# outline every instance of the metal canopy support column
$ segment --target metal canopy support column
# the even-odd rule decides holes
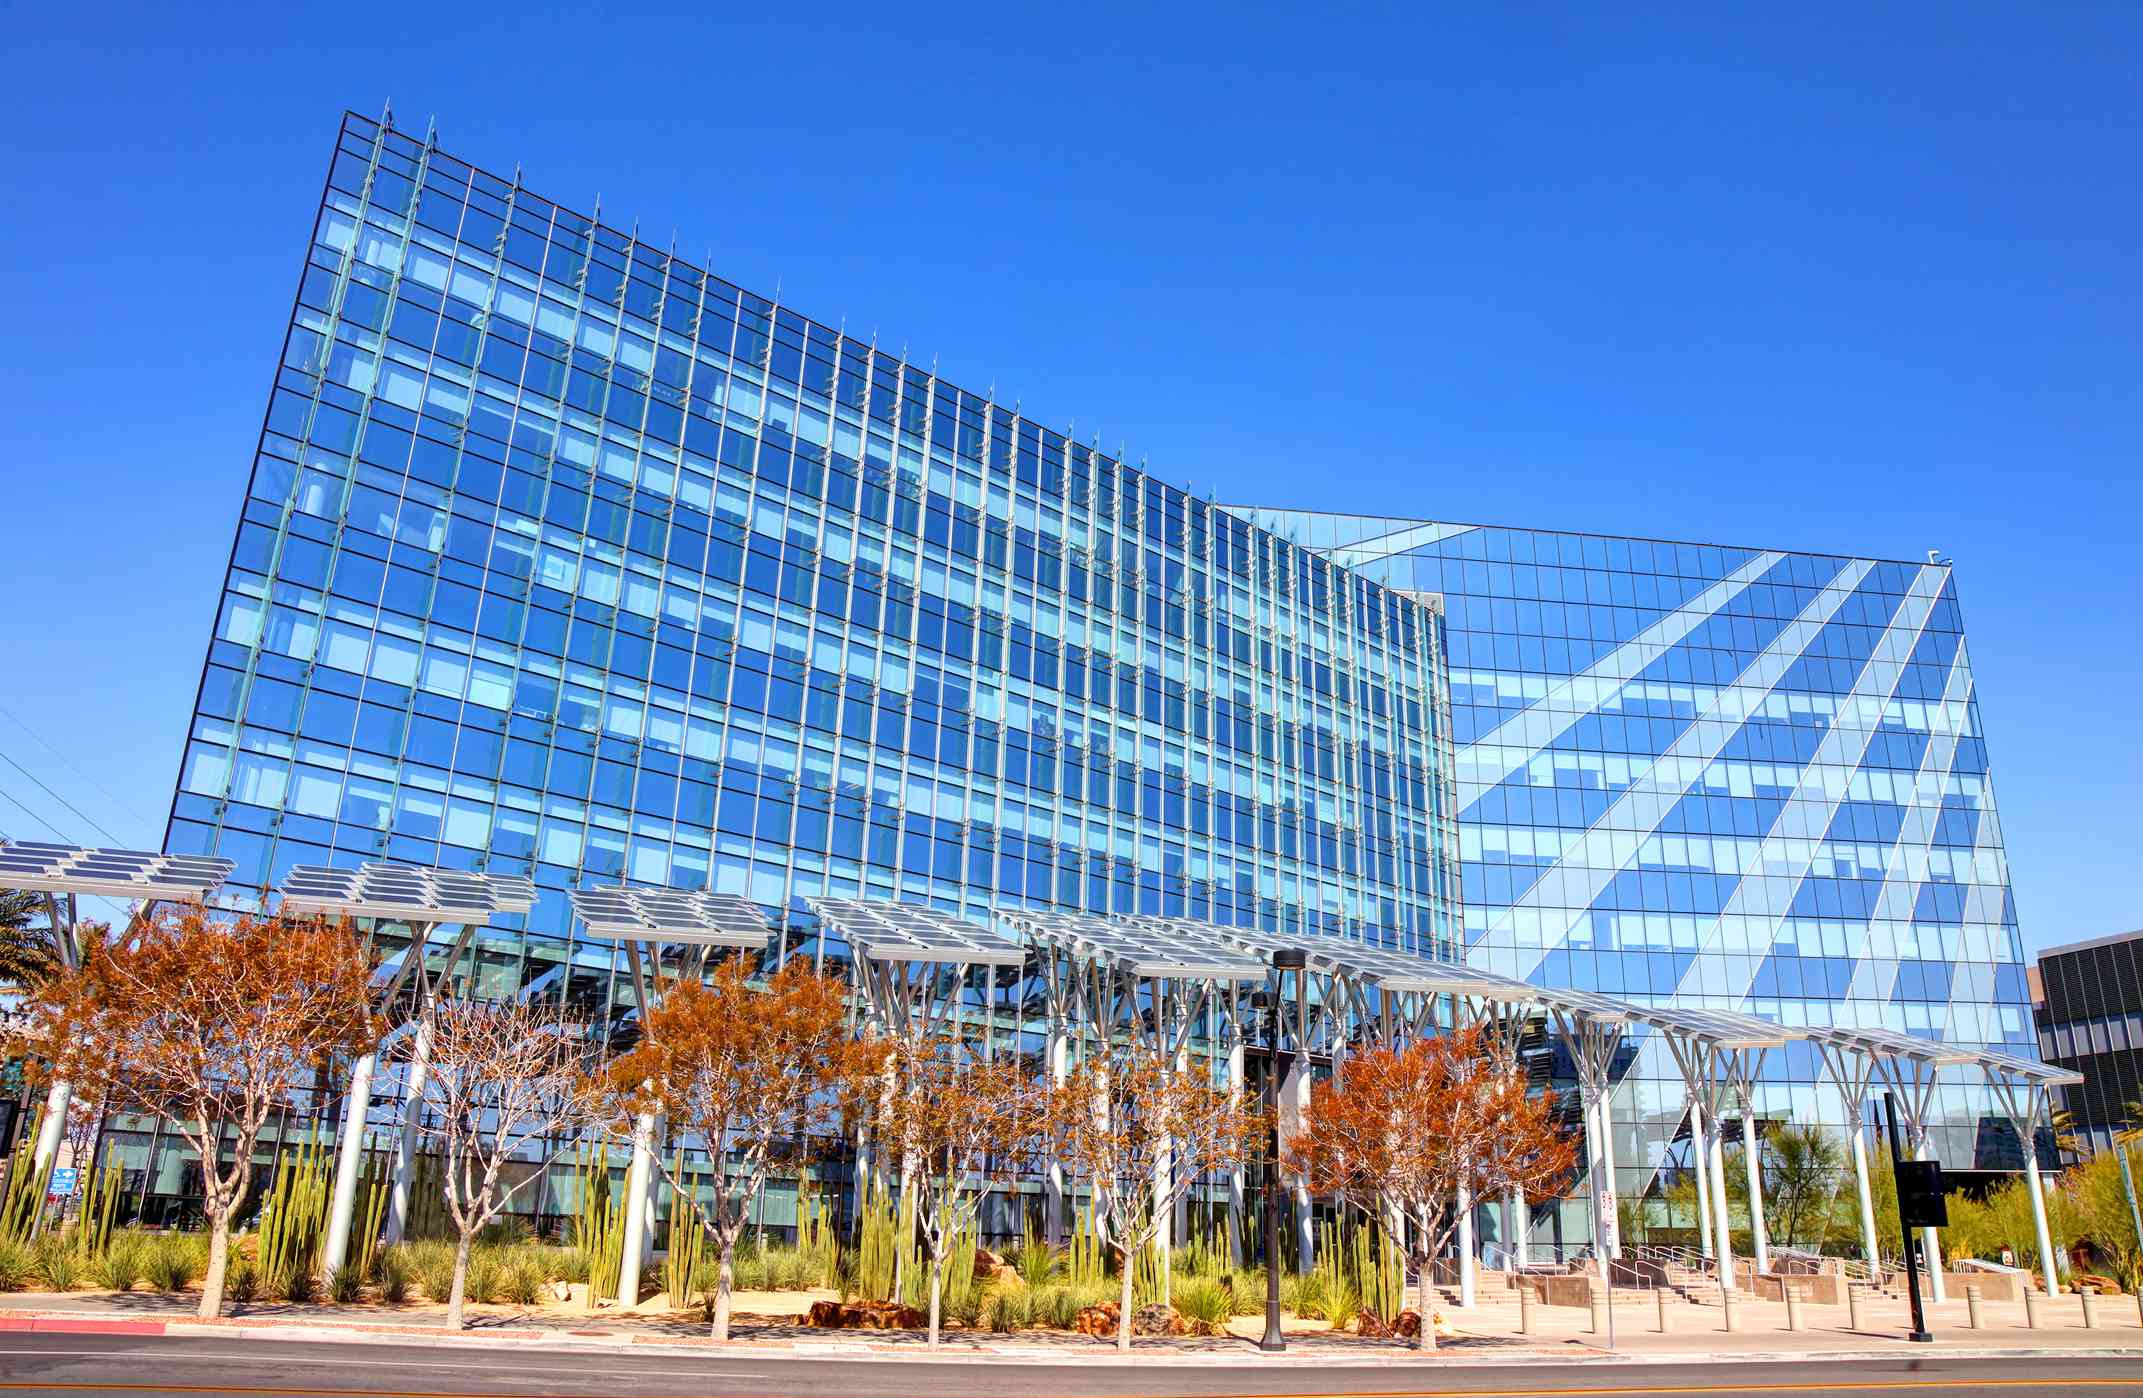
[[[1882,1053],[1877,1060],[1878,1071],[1892,1092],[1903,1119],[1907,1145],[1917,1159],[1936,1159],[1931,1136],[1933,1099],[1941,1062],[1918,1054]],[[1924,1227],[1921,1232],[1921,1250],[1929,1278],[1931,1299],[1938,1304],[1946,1299],[1938,1230]],[[1950,1061],[1972,1061],[1972,1055],[1960,1055]]]
[[[1601,1280],[1611,1283],[1612,1221],[1616,1206],[1611,1158],[1604,1138],[1610,1125],[1609,1090],[1613,1063],[1624,1038],[1627,1022],[1621,1009],[1567,992],[1554,992],[1547,998],[1556,1030],[1578,1072],[1584,1116],[1588,1173],[1592,1197],[1594,1247]]]
[[[1755,1273],[1769,1273],[1769,1250],[1763,1203],[1759,1137],[1755,1124],[1755,1087],[1766,1050],[1756,1047],[1729,1050],[1726,1055],[1732,1083],[1741,1111],[1741,1130],[1744,1154],[1743,1161],[1751,1229],[1752,1251]]]
[[[1704,1108],[1695,1093],[1687,1094],[1686,1116],[1689,1126],[1691,1145],[1691,1158],[1696,1189],[1700,1248],[1700,1256],[1708,1262],[1714,1258],[1714,1236],[1710,1202],[1710,1187],[1708,1161],[1705,1152],[1706,1129]]]
[[[1850,1148],[1858,1201],[1864,1256],[1873,1277],[1880,1278],[1880,1254],[1865,1139],[1868,1093],[1875,1069],[1872,1055],[1831,1040],[1818,1040],[1817,1047],[1825,1068],[1841,1094],[1850,1128]]]
[[[407,1228],[416,1156],[424,1109],[423,1093],[429,1068],[434,1028],[431,1012],[435,998],[435,988],[429,970],[427,949],[419,939],[409,950],[415,964],[413,971],[405,967],[404,976],[412,982],[415,996],[412,1052],[404,1083],[403,1120],[393,1160],[391,1192],[383,1239],[387,1243],[400,1242]],[[440,979],[449,980],[474,935],[474,925],[465,925],[445,958]]]
[[[321,1256],[322,1273],[330,1277],[347,1262],[355,1211],[356,1193],[361,1174],[372,1093],[379,1057],[378,1046],[360,1055],[352,1065],[335,1174],[332,1183],[328,1223]],[[389,1014],[411,964],[421,960],[432,923],[424,921],[407,922],[410,941],[402,968],[380,993],[378,1009],[383,1018]]]
[[[2051,1118],[2050,1087],[2080,1085],[2083,1075],[2007,1055],[1986,1054],[1979,1061],[1988,1085],[2016,1130],[2021,1146],[2045,1293],[2051,1296],[2058,1287],[2057,1267],[2045,1207],[2042,1178],[2038,1165],[2035,1137],[2038,1126]]]

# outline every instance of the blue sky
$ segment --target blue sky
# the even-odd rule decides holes
[[[515,7],[509,18],[341,7],[12,7],[0,179],[8,333],[0,338],[0,478],[7,522],[0,638],[17,677],[0,696],[0,833],[157,844],[239,499],[339,109],[392,107],[404,128],[437,118],[442,144],[555,198],[705,254],[724,276],[910,352],[1224,499],[1916,558],[1933,546],[1955,557],[2026,939],[2039,946],[2143,925],[2135,696],[2143,682],[2134,543],[2143,515],[2143,286],[2133,242],[2143,218],[2143,9],[1808,5],[1768,15],[1522,6],[1156,10],[813,6],[740,23],[704,7]]]

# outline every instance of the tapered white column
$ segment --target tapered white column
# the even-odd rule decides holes
[[[1758,1135],[1755,1128],[1753,1102],[1745,1097],[1742,1105],[1741,1128],[1744,1150],[1744,1170],[1749,1197],[1749,1209],[1755,1270],[1758,1274],[1770,1272],[1769,1253],[1763,1207],[1761,1166]]]
[[[1715,1217],[1714,1230],[1721,1283],[1726,1290],[1734,1290],[1735,1286],[1729,1193],[1727,1188],[1722,1143],[1723,1134],[1714,1122],[1705,1151],[1713,1181],[1712,1198]]]
[[[66,1120],[71,1101],[71,1082],[61,1079],[53,1082],[48,1091],[31,1162],[32,1178],[41,1181],[56,1159],[60,1143],[64,1140]]]
[[[1243,1264],[1246,1196],[1246,1174],[1239,1164],[1227,1173],[1227,1187],[1229,1254],[1231,1267],[1239,1267]],[[1227,1056],[1228,1095],[1231,1105],[1240,1105],[1244,1084],[1245,1051],[1241,1035],[1237,1034]],[[1052,1160],[1051,1171],[1061,1190],[1061,1165]]]
[[[1612,1083],[1602,1089],[1599,1106],[1601,1133],[1601,1148],[1604,1165],[1604,1181],[1606,1188],[1605,1228],[1610,1258],[1618,1259],[1623,1255],[1619,1213],[1618,1174],[1614,1140]]]
[[[1880,1254],[1865,1141],[1865,1125],[1856,1120],[1851,1133],[1851,1149],[1860,1213],[1863,1250],[1873,1278],[1880,1270]]]
[[[1521,1192],[1513,1189],[1506,1195],[1505,1215],[1506,1245],[1510,1268],[1515,1271],[1528,1265],[1528,1248],[1530,1225],[1529,1211]]]
[[[1062,1247],[1067,1240],[1069,1228],[1066,1203],[1066,1180],[1063,1162],[1052,1153],[1044,1183],[1046,1235],[1053,1244]],[[1052,1084],[1061,1089],[1069,1078],[1069,1038],[1061,1026],[1052,1026],[1045,1047]],[[1231,1084],[1240,1083],[1240,1049],[1231,1060]],[[1231,1204],[1239,1204],[1239,1191],[1231,1192]]]
[[[618,1289],[619,1304],[629,1308],[637,1305],[648,1231],[647,1212],[649,1205],[655,1123],[653,1113],[643,1113],[637,1118],[632,1143],[632,1154],[627,1175],[627,1192],[621,1220],[623,1239]]]
[[[377,1058],[375,1053],[366,1053],[355,1059],[349,1085],[331,1197],[327,1231],[322,1252],[322,1272],[329,1277],[347,1262],[359,1171],[362,1160],[364,1137]]]
[[[1946,1301],[1946,1289],[1943,1277],[1941,1248],[1938,1229],[1924,1227],[1921,1231],[1922,1253],[1930,1278],[1930,1296],[1937,1303]],[[1934,1160],[1938,1159],[1931,1140],[1931,1134],[1923,1128],[1920,1147],[1916,1157],[1922,1160]]]
[[[2058,1288],[2058,1268],[2052,1244],[2045,1205],[2041,1175],[2030,1135],[2024,1135],[2025,1158],[2025,1175],[2031,1206],[2045,1292],[2051,1297]]]
[[[1592,1222],[1591,1230],[1598,1272],[1604,1283],[1610,1280],[1610,1244],[1607,1223],[1611,1192],[1607,1179],[1599,1095],[1581,1084],[1584,1136]]]
[[[1691,1159],[1696,1191],[1700,1256],[1708,1260],[1714,1256],[1713,1227],[1710,1202],[1709,1172],[1705,1152],[1705,1129],[1703,1109],[1700,1103],[1692,1097],[1688,1107],[1691,1142]]]
[[[1457,1191],[1456,1203],[1460,1306],[1469,1309],[1475,1305],[1475,1237],[1473,1200],[1469,1189],[1461,1184]]]
[[[396,1143],[388,1217],[384,1232],[385,1242],[401,1242],[406,1232],[411,1206],[415,1162],[424,1108],[424,1094],[433,1042],[433,1023],[427,1014],[416,1023],[411,1057],[406,1079],[402,1126]]]
[[[1300,1272],[1306,1274],[1315,1266],[1315,1221],[1306,1179],[1296,1171],[1292,1190],[1297,1212],[1297,1265]],[[1290,1058],[1286,1075],[1282,1083],[1283,1098],[1293,1104],[1294,1120],[1299,1121],[1308,1104],[1310,1092],[1310,1076],[1306,1060],[1299,1054]]]

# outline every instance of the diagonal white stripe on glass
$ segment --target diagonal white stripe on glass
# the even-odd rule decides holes
[[[1587,669],[1558,683],[1542,698],[1459,750],[1456,758],[1462,812],[1486,790],[1527,764],[1563,733],[1594,710],[1778,564],[1784,555],[1765,551],[1601,657]]]
[[[1613,878],[1638,852],[1714,758],[1875,567],[1872,561],[1855,558],[1729,683],[1714,693],[1713,701],[1561,855],[1518,900],[1500,911],[1482,939],[1483,953],[1492,956],[1518,918],[1554,915],[1567,919],[1555,936],[1542,938],[1544,945],[1504,953],[1512,964],[1494,969],[1528,978],[1550,952],[1562,948],[1570,932]]]
[[[1790,913],[1794,897],[1813,864],[1888,709],[1893,703],[1946,579],[1946,570],[1927,565],[1920,570],[1840,707],[1838,720],[1830,726],[1759,846],[1754,864],[1748,867],[1698,945],[1698,957],[1684,971],[1677,993],[1696,991],[1705,954],[1726,950],[1728,928],[1757,934],[1732,939],[1733,946],[1751,954],[1746,976],[1727,983],[1737,1003],[1749,993],[1755,976]],[[1932,754],[1932,745],[1922,756],[1921,772]],[[1819,812],[1813,819],[1799,820],[1807,811]],[[1951,681],[1959,672],[1953,662]]]
[[[1930,748],[1915,784],[1912,801],[1886,859],[1883,885],[1852,953],[1856,962],[1848,996],[1863,999],[1886,999],[1893,988],[1897,963],[1894,955],[1874,959],[1874,941],[1880,927],[1908,923],[1928,875],[1941,820],[1943,801],[1951,780],[1972,684],[1962,645],[1952,663],[1938,720],[1943,728],[1930,740]]]

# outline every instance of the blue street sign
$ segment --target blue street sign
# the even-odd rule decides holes
[[[54,1197],[64,1198],[73,1196],[77,1188],[79,1171],[74,1167],[59,1167],[52,1171],[49,1188],[49,1194]]]

